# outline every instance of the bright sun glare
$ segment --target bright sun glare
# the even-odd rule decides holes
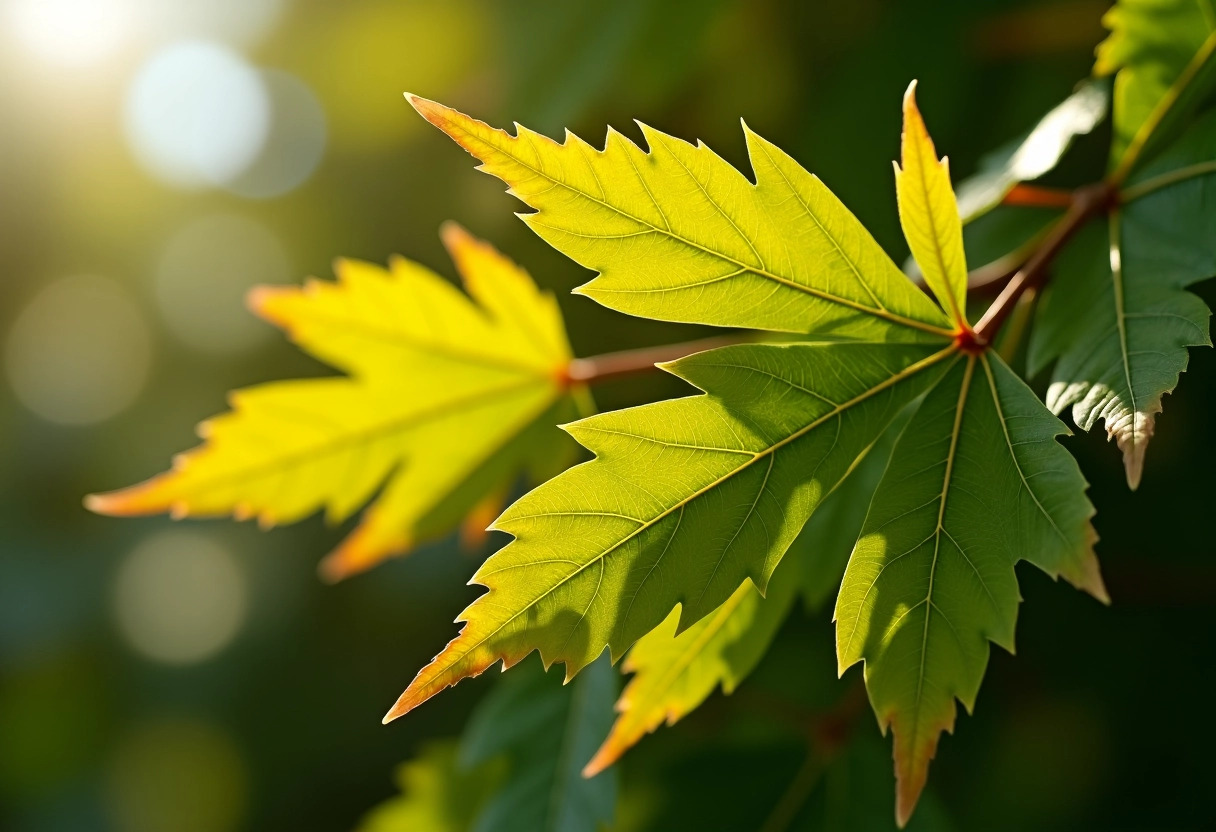
[[[114,53],[131,34],[134,15],[131,0],[7,0],[6,7],[8,28],[27,49],[48,63],[70,67],[82,67],[92,65]]]

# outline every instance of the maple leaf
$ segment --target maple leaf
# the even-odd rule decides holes
[[[1164,394],[1172,391],[1188,363],[1188,347],[1209,345],[1207,305],[1184,288],[1216,274],[1216,256],[1209,208],[1216,165],[1216,113],[1209,111],[1192,120],[1189,112],[1216,87],[1216,16],[1203,13],[1208,3],[1136,0],[1119,4],[1111,13],[1112,36],[1099,48],[1098,71],[1116,71],[1114,171],[1109,179],[1121,190],[1104,223],[1085,230],[1059,257],[1061,279],[1048,288],[1038,314],[1030,348],[1029,369],[1032,374],[1055,362],[1046,404],[1056,413],[1071,407],[1073,422],[1087,431],[1101,420],[1122,451],[1128,485],[1137,488]]]
[[[819,505],[782,560],[764,597],[749,580],[715,611],[677,635],[678,612],[674,612],[660,625],[637,642],[624,661],[623,670],[634,674],[617,704],[618,717],[607,739],[584,771],[589,775],[605,769],[645,735],[665,723],[670,726],[702,704],[719,685],[728,696],[751,673],[768,648],[799,594],[815,609],[837,589],[878,482],[888,462],[894,442],[907,420],[898,416],[839,487]]]
[[[435,103],[410,97],[418,111],[469,150],[537,212],[522,217],[543,239],[600,275],[581,291],[609,306],[649,317],[800,332],[833,341],[731,346],[690,356],[663,367],[704,392],[698,395],[597,416],[567,427],[596,457],[554,478],[514,504],[495,524],[515,539],[486,561],[472,580],[489,590],[459,615],[462,631],[410,684],[385,719],[401,716],[444,688],[500,662],[507,668],[537,649],[545,665],[562,661],[569,679],[608,648],[615,659],[679,608],[676,638],[733,596],[747,580],[765,594],[774,570],[797,533],[907,405],[927,397],[898,446],[869,516],[899,521],[897,540],[869,521],[841,595],[842,668],[861,659],[881,723],[894,726],[901,821],[911,812],[940,731],[951,726],[955,695],[969,705],[983,675],[989,633],[1009,645],[1018,603],[1012,565],[1023,557],[1104,599],[1093,551],[1085,480],[1055,437],[1066,430],[974,335],[961,309],[966,277],[960,220],[946,167],[938,160],[909,89],[899,190],[902,223],[940,307],[918,292],[821,182],[745,127],[755,178],[754,185],[702,145],[693,146],[643,126],[649,153],[611,131],[602,152],[570,134],[562,145],[522,128],[515,137]],[[935,696],[900,697],[888,685],[905,670],[891,643],[905,638],[897,607],[926,585],[921,574],[906,585],[878,580],[884,568],[866,571],[898,546],[907,550],[891,560],[936,576],[938,546],[949,535],[952,556],[974,554],[1005,592],[994,613],[983,594],[945,578],[915,603],[927,622],[943,607],[956,612],[964,650],[943,646],[953,631],[923,624],[921,687]],[[928,516],[930,525],[916,541],[902,539]],[[999,541],[984,541],[994,523],[1009,533]],[[970,481],[986,463],[996,472],[985,482]],[[1056,539],[1038,534],[1044,522],[1060,532]]]
[[[575,291],[622,312],[666,320],[824,335],[847,333],[853,340],[936,342],[954,335],[948,318],[908,281],[867,231],[819,179],[807,172],[781,150],[743,125],[756,181],[755,185],[703,144],[692,145],[641,124],[649,153],[611,128],[602,152],[569,132],[563,145],[520,126],[516,138],[434,102],[411,95],[407,97],[419,113],[483,162],[481,169],[509,183],[511,192],[537,211],[521,218],[552,246],[600,275]]]
[[[344,377],[278,382],[233,393],[231,411],[200,426],[205,445],[177,457],[172,470],[131,488],[87,498],[91,510],[116,516],[171,512],[174,517],[234,515],[238,518],[256,517],[263,526],[293,522],[323,507],[330,522],[342,522],[380,490],[355,530],[323,563],[323,574],[334,580],[368,568],[422,541],[444,535],[488,498],[494,506],[519,471],[539,463],[564,467],[573,449],[551,425],[587,411],[586,391],[563,380],[571,356],[558,306],[519,266],[451,223],[443,229],[443,239],[463,279],[468,296],[420,265],[396,258],[388,269],[345,259],[336,264],[338,283],[313,281],[302,287],[265,287],[254,290],[249,301],[259,315],[284,329],[302,349],[347,373]]]

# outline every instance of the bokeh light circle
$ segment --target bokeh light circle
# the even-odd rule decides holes
[[[21,403],[50,422],[72,425],[94,424],[114,416],[132,403],[146,382],[151,360],[151,337],[143,317],[122,287],[110,280],[89,275],[62,279],[47,286],[23,309],[8,334],[5,357],[8,380]]]
[[[240,828],[246,812],[249,795],[249,777],[247,765],[231,736],[216,726],[196,720],[176,718],[150,721],[138,725],[118,741],[108,772],[105,795],[114,832],[233,832]]]
[[[161,256],[155,275],[155,292],[158,308],[173,334],[193,349],[213,353],[234,353],[253,347],[274,331],[246,309],[244,299],[248,289],[257,284],[289,282],[290,269],[286,252],[277,237],[262,224],[242,216],[224,213],[205,216],[186,225],[170,239]]]
[[[327,132],[324,110],[310,88],[296,77],[278,70],[266,70],[261,74],[271,101],[271,126],[261,152],[240,177],[230,183],[227,189],[245,198],[262,199],[280,196],[293,190],[308,179],[320,163],[326,146]]]
[[[137,546],[120,565],[115,584],[114,607],[119,629],[130,646],[147,658],[167,664],[194,664],[213,657],[232,642],[245,622],[248,610],[247,579],[240,565],[228,550],[200,533],[172,531],[155,535]]]
[[[171,0],[142,0],[151,29],[167,37],[193,37],[219,41],[241,48],[249,48],[261,42],[279,23],[287,5],[286,0]]]
[[[228,47],[204,41],[185,41],[164,48],[143,65],[128,89],[125,111],[127,139],[138,161],[152,174],[169,185],[187,188],[224,185],[237,179],[259,156],[270,130],[271,100],[260,73]]]

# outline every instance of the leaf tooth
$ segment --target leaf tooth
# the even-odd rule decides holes
[[[896,720],[891,721],[894,738],[894,754],[896,781],[896,822],[899,829],[905,827],[913,813],[926,784],[930,764],[935,758],[942,732],[953,734],[956,714],[952,696],[948,716],[928,726],[926,732],[919,724],[912,728],[913,737],[905,739],[905,728]]]

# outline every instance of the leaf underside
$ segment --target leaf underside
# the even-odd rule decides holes
[[[1029,371],[1033,374],[1055,361],[1046,403],[1056,414],[1070,408],[1073,422],[1086,431],[1101,421],[1123,452],[1127,481],[1134,489],[1141,479],[1145,457],[1164,395],[1173,390],[1187,365],[1189,347],[1210,345],[1208,330],[1210,312],[1204,302],[1184,288],[1216,274],[1216,221],[1210,207],[1216,199],[1216,175],[1186,178],[1141,196],[1082,231],[1061,254],[1055,268],[1065,278],[1050,285],[1037,315],[1030,346]],[[1129,188],[1216,157],[1216,111],[1195,122],[1177,142],[1128,180]]]
[[[942,379],[923,401],[896,447],[844,577],[836,607],[839,671],[864,660],[867,689],[882,726],[894,728],[900,823],[905,822],[921,791],[942,730],[953,730],[956,697],[971,710],[987,663],[989,639],[1011,651],[1019,596],[1013,566],[1025,558],[1053,576],[1059,575],[1104,601],[1106,597],[1092,549],[1096,537],[1088,522],[1094,510],[1084,495],[1085,482],[1074,459],[1055,439],[1066,430],[996,355],[957,356]]]

